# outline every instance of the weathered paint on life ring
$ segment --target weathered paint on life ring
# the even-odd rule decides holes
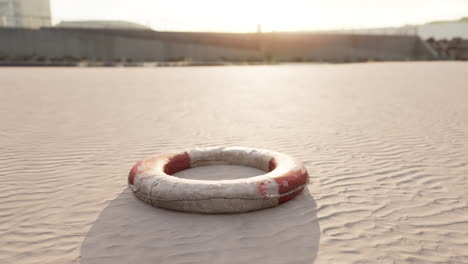
[[[252,211],[276,206],[292,199],[302,192],[307,184],[309,176],[305,167],[288,155],[268,150],[240,147],[208,147],[206,148],[196,148],[177,153],[169,153],[153,156],[136,163],[131,170],[128,176],[128,183],[130,188],[139,199],[154,206],[173,210],[203,213],[231,213]],[[217,164],[228,164],[254,167],[265,171],[265,174],[245,179],[212,181],[184,179],[172,176],[176,172],[190,168]]]

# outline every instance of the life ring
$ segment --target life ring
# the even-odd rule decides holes
[[[208,147],[204,148],[196,148],[177,153],[169,153],[153,156],[140,161],[133,166],[128,177],[128,184],[130,188],[139,199],[153,206],[179,211],[203,213],[232,213],[252,211],[276,206],[294,198],[304,189],[308,182],[308,174],[306,168],[291,157],[282,153],[266,150],[242,147]],[[171,176],[176,172],[190,168],[211,165],[223,165],[221,164],[246,166],[257,168],[266,172],[265,174],[249,178],[213,181],[187,179]]]

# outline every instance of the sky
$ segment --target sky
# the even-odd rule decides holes
[[[419,24],[435,20],[446,20],[457,19],[464,16],[468,16],[468,0],[319,0],[233,0],[229,1],[215,0],[81,0],[51,0],[51,8],[54,23],[64,20],[84,20],[88,19],[113,20],[126,20],[146,25],[156,30],[194,31],[241,32],[255,32],[259,23],[264,32],[277,31],[303,31],[364,28],[397,26],[409,24]]]

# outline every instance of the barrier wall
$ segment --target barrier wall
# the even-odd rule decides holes
[[[390,60],[403,60],[434,59],[434,53],[416,36],[364,35],[319,34],[299,33],[274,33],[254,34],[161,32],[142,30],[70,29],[44,28],[36,30],[31,29],[3,28],[0,32],[0,60],[40,58],[46,59],[71,58],[78,60],[118,61],[122,60],[143,61],[171,61],[176,60],[211,61],[240,61],[273,59],[279,61],[333,61]]]

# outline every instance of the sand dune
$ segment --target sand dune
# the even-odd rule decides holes
[[[467,63],[386,63],[329,65],[106,69],[102,68],[0,68],[0,181],[0,263],[333,263],[468,263],[468,100]],[[174,149],[216,145],[242,145],[284,152],[304,162],[312,178],[307,191],[292,201],[273,209],[237,215],[202,215],[173,212],[151,207],[134,198],[126,186],[126,174],[136,161],[153,154]],[[243,177],[258,172],[233,168],[232,172]],[[185,177],[196,177],[192,172],[186,172]]]

